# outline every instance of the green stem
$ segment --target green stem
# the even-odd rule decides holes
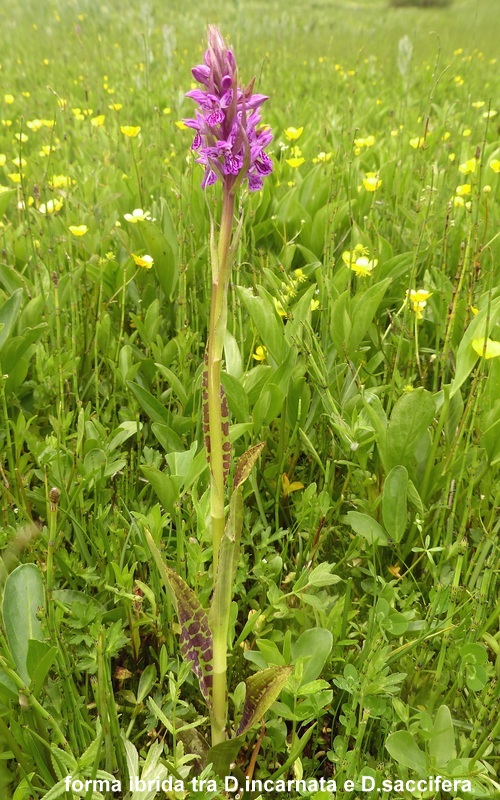
[[[211,503],[214,572],[216,576],[220,543],[224,532],[224,499],[223,430],[220,376],[224,341],[227,325],[227,296],[230,268],[230,251],[234,206],[234,196],[226,190],[223,197],[223,206],[216,262],[212,272],[212,296],[210,314],[208,340],[208,421],[210,441]]]
[[[215,582],[217,574],[220,547],[225,528],[224,473],[224,442],[226,438],[224,431],[221,392],[221,369],[224,340],[227,324],[227,296],[231,266],[231,244],[234,209],[234,195],[225,188],[223,198],[222,213],[217,253],[212,245],[212,297],[209,322],[207,364],[208,418],[208,434],[210,439],[211,505],[211,516],[213,547],[213,569]],[[213,626],[213,661],[212,716],[212,746],[226,740],[227,698],[227,648],[228,618],[216,613]],[[232,580],[228,574],[227,580]]]

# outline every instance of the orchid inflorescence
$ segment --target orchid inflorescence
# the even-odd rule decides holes
[[[272,172],[273,166],[270,158],[264,151],[272,140],[272,133],[268,127],[257,128],[262,120],[258,109],[268,99],[265,95],[253,93],[253,79],[246,88],[238,88],[236,63],[232,50],[227,48],[218,29],[211,24],[208,33],[208,47],[204,57],[205,63],[192,68],[193,77],[206,88],[190,90],[186,95],[198,104],[194,119],[183,119],[185,125],[197,131],[191,148],[198,153],[197,162],[205,166],[205,172],[202,183],[203,189],[220,179],[227,189],[234,193],[244,179],[248,179],[248,188],[252,191],[262,189],[263,178]]]

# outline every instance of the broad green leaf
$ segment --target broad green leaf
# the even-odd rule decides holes
[[[452,717],[449,709],[445,704],[438,709],[431,733],[429,744],[429,752],[438,769],[446,766],[448,762],[456,757],[455,738]]]
[[[355,356],[363,339],[371,324],[380,303],[391,281],[389,278],[375,284],[362,293],[354,297],[350,314],[352,324],[348,342],[348,346],[351,357]]]
[[[238,737],[244,733],[263,717],[268,709],[277,698],[293,670],[293,666],[274,666],[258,672],[246,680],[246,697],[242,716],[237,733]]]
[[[302,679],[302,686],[318,678],[330,654],[333,644],[333,635],[329,630],[322,628],[312,628],[302,633],[296,642],[292,646],[292,654],[294,661],[300,658],[304,660]]]
[[[404,466],[399,465],[394,467],[387,476],[384,482],[382,498],[382,517],[385,529],[394,542],[399,543],[403,536],[407,526],[407,500],[408,472]]]
[[[144,221],[140,223],[140,229],[148,254],[152,256],[154,260],[154,268],[159,282],[165,294],[168,301],[172,301],[179,277],[177,259],[169,241],[162,231],[152,222]]]
[[[460,388],[472,371],[477,362],[479,357],[473,346],[473,340],[488,338],[494,326],[500,317],[500,297],[496,297],[488,306],[483,307],[473,319],[466,330],[458,348],[456,359],[456,363],[455,376],[451,383],[450,397],[452,397]]]
[[[243,739],[237,737],[220,743],[210,748],[207,755],[207,764],[212,763],[214,771],[219,777],[223,778],[230,774],[230,765],[235,762],[238,754],[243,744]]]
[[[141,471],[151,484],[159,500],[167,512],[174,516],[176,503],[178,503],[180,494],[180,488],[182,484],[182,478],[178,476],[171,476],[155,467],[150,465],[140,465]]]
[[[35,697],[39,694],[48,673],[56,659],[57,655],[57,648],[54,646],[51,647],[47,642],[31,639],[28,643],[27,659],[26,663],[28,673],[31,679],[32,690]]]
[[[14,700],[18,700],[18,690],[16,686],[9,676],[0,671],[0,704],[8,705],[9,701]]]
[[[407,731],[402,730],[389,735],[386,740],[385,746],[392,758],[399,764],[415,771],[420,774],[428,774],[426,755],[417,745],[412,735]]]
[[[21,305],[23,294],[23,289],[17,289],[3,304],[0,310],[0,351],[11,334],[11,333],[16,321]]]
[[[388,545],[388,537],[381,525],[375,520],[368,515],[360,512],[351,511],[347,513],[348,521],[354,531],[365,538],[371,545],[375,544],[384,545]]]
[[[0,220],[1,220],[6,211],[7,208],[10,201],[16,194],[16,190],[14,189],[0,193]]]
[[[182,656],[191,666],[199,682],[200,688],[207,705],[211,708],[211,700],[213,676],[213,642],[208,617],[195,594],[183,579],[173,570],[165,564],[159,551],[150,533],[146,530],[146,539],[155,562],[164,580],[166,586],[172,595],[177,611],[179,623],[181,627],[180,648]]]
[[[9,575],[5,583],[2,606],[2,613],[8,645],[19,675],[28,685],[30,681],[27,663],[29,640],[34,639],[42,641],[44,637],[42,626],[38,617],[39,611],[45,607],[44,587],[41,572],[35,564],[22,564]]]
[[[415,453],[420,440],[433,420],[435,413],[435,398],[423,388],[419,387],[414,391],[403,394],[394,405],[388,425],[386,436],[387,468],[391,469],[397,465],[405,466],[410,472],[414,465]]]
[[[259,295],[254,295],[251,289],[244,287],[235,287],[239,298],[243,303],[255,326],[259,339],[259,343],[263,344],[277,363],[281,363],[285,356],[285,350],[288,346],[284,337],[284,326],[275,309],[273,301],[263,287],[259,285]]]

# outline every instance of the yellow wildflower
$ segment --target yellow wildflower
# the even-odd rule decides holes
[[[267,354],[267,349],[264,345],[260,345],[256,347],[256,351],[253,355],[254,360],[262,362],[266,360]]]
[[[377,190],[382,184],[382,180],[378,178],[378,173],[372,172],[367,172],[363,181],[363,185],[366,191],[373,192]]]
[[[471,193],[472,188],[470,184],[464,184],[462,185],[458,185],[455,190],[457,195],[460,196],[470,195]]]
[[[141,126],[120,126],[120,131],[126,136],[130,138],[134,138],[138,135],[141,130]]]
[[[70,186],[75,183],[75,180],[68,176],[64,175],[53,175],[48,182],[51,188],[60,189],[68,188]]]
[[[79,237],[83,236],[89,231],[88,227],[84,224],[81,225],[71,225],[69,226],[69,230],[74,236]]]
[[[283,307],[282,303],[276,298],[275,297],[273,301],[276,310],[278,314],[282,317],[287,317],[287,313]]]
[[[76,107],[71,109],[74,116],[77,120],[83,120],[85,119],[85,115],[84,115],[79,107]]]
[[[371,275],[373,270],[378,265],[378,259],[368,259],[369,249],[360,244],[357,244],[352,251],[344,251],[342,254],[342,260],[358,277],[367,277]]]
[[[287,474],[283,472],[282,477],[282,488],[284,497],[286,497],[293,492],[303,489],[304,485],[300,482],[296,481],[290,482]]]
[[[409,142],[410,146],[415,149],[422,148],[424,147],[425,143],[425,137],[416,137],[409,140]]]
[[[470,136],[472,132],[471,129],[468,128],[463,130],[462,136],[467,138],[468,137]]]
[[[332,157],[332,152],[324,153],[326,152],[322,151],[318,153],[317,157],[313,158],[313,163],[324,163],[329,161]]]
[[[43,124],[41,120],[39,119],[36,119],[32,120],[28,120],[26,123],[27,127],[34,132],[36,132],[42,128]]]
[[[303,127],[297,128],[291,126],[284,130],[286,138],[290,141],[295,141],[299,139],[303,132]]]
[[[60,198],[55,198],[50,200],[46,203],[42,203],[39,207],[39,212],[45,215],[49,214],[56,213],[61,210],[64,201]]]
[[[17,141],[21,143],[25,143],[27,142],[29,137],[26,134],[22,133],[15,133],[15,137]]]
[[[301,157],[292,157],[294,158],[287,159],[286,162],[290,167],[294,169],[299,167],[300,166],[304,163],[305,163],[305,158]]]
[[[6,104],[10,104],[14,103],[14,96],[11,94],[5,94],[4,97],[4,101]]]
[[[476,172],[477,161],[476,157],[472,157],[472,158],[463,163],[459,165],[459,171],[463,174],[472,174]]]
[[[136,265],[143,268],[149,269],[153,266],[154,260],[152,256],[145,254],[147,255],[140,256],[132,253],[132,257]]]
[[[107,107],[111,110],[118,111],[122,109],[123,107],[124,106],[120,103],[112,103]]]
[[[5,165],[6,161],[6,155],[2,153],[0,153],[0,167],[2,167]]]
[[[102,114],[92,118],[90,121],[92,126],[95,127],[99,127],[104,125],[105,121],[105,116],[106,115]]]
[[[490,166],[493,171],[498,174],[500,171],[500,160],[498,159],[494,159],[490,162]]]
[[[407,290],[407,296],[414,312],[418,321],[423,318],[423,309],[427,306],[427,301],[432,295],[432,293],[422,289],[418,290],[411,289],[413,290]]]
[[[485,106],[485,101],[477,101],[472,103],[472,107],[476,109],[479,109]]]
[[[483,118],[488,119],[494,118],[497,114],[498,112],[494,109],[490,109],[490,110],[483,113]]]
[[[500,342],[489,339],[482,338],[474,339],[472,342],[472,346],[475,352],[481,357],[484,355],[485,359],[489,359],[500,356]]]
[[[175,125],[177,126],[179,130],[187,130],[188,128],[182,120],[177,120],[179,121],[175,121]]]
[[[149,211],[144,212],[142,209],[138,208],[133,210],[132,214],[128,213],[124,214],[124,218],[127,222],[135,224],[139,222],[146,221],[151,221],[151,215]]]
[[[22,176],[21,173],[17,172],[15,173],[8,173],[7,177],[14,183],[18,184],[21,183]]]

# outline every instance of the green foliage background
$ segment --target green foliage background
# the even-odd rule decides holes
[[[216,191],[204,197],[199,169],[190,154],[191,134],[175,123],[192,114],[190,67],[201,59],[206,23],[217,22],[234,47],[243,81],[257,75],[257,89],[270,95],[263,119],[273,127],[275,171],[262,193],[243,197],[244,228],[234,276],[224,385],[230,407],[235,455],[261,439],[268,444],[246,492],[244,539],[231,627],[231,712],[239,718],[244,680],[257,667],[295,663],[295,672],[269,716],[255,775],[337,775],[339,782],[362,774],[404,776],[431,770],[475,780],[473,796],[495,797],[498,765],[499,568],[500,358],[480,358],[471,342],[500,336],[498,209],[499,88],[494,1],[456,0],[452,9],[393,9],[384,2],[246,3],[146,3],[113,3],[22,2],[0,10],[0,155],[1,212],[0,295],[0,454],[2,505],[0,580],[4,589],[0,660],[0,777],[5,798],[43,797],[65,774],[126,774],[131,764],[121,733],[143,758],[154,752],[159,767],[188,776],[193,752],[203,751],[207,722],[194,677],[178,659],[175,618],[144,540],[148,529],[170,563],[207,604],[211,559],[206,468],[200,414],[200,383],[210,292],[207,201],[218,211]],[[342,256],[359,245],[376,264],[368,277],[357,276]],[[406,294],[412,289],[431,293],[419,321]],[[139,206],[155,220],[131,224],[123,218]],[[155,257],[152,270],[137,268],[131,253]],[[123,136],[119,125],[142,126],[137,138]],[[382,182],[373,193],[364,188],[367,172]],[[37,564],[38,572],[13,573],[19,562]],[[239,756],[243,771],[258,730]],[[284,134],[290,126],[305,129],[295,142]],[[85,236],[72,236],[69,225],[87,225]],[[53,200],[62,201],[59,212],[41,213]],[[458,170],[475,156],[474,171]]]

